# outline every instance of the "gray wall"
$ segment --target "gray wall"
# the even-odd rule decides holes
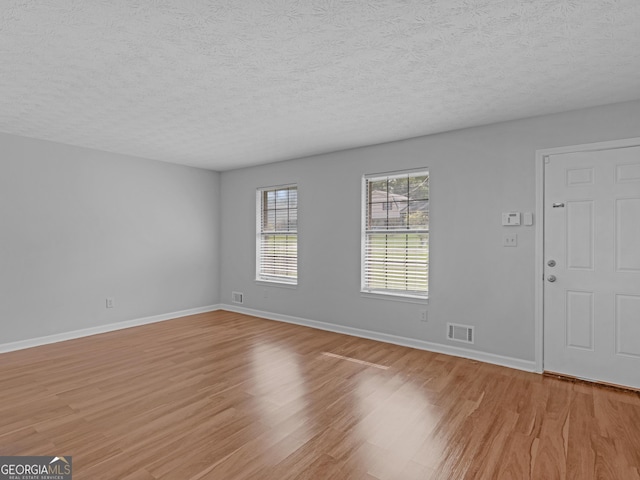
[[[445,344],[445,323],[449,321],[476,326],[476,343],[469,348],[524,360],[534,360],[534,227],[501,227],[501,211],[533,212],[535,208],[535,150],[539,149],[640,136],[640,102],[631,102],[462,130],[404,141],[226,172],[221,176],[221,303],[231,304],[231,291],[240,291],[245,294],[243,307]],[[361,178],[363,174],[428,166],[431,174],[430,300],[427,306],[429,322],[420,322],[420,310],[426,308],[420,304],[366,297],[360,294],[360,246]],[[297,288],[264,286],[255,282],[255,189],[259,187],[297,182],[299,190],[299,284]],[[502,248],[502,236],[505,231],[518,232],[518,248]]]
[[[218,303],[219,245],[219,173],[19,137],[0,134],[0,344],[204,306]],[[115,297],[115,309],[105,309],[106,296]]]
[[[536,149],[640,136],[640,102],[631,102],[469,129],[268,165],[218,173],[25,138],[0,134],[0,344],[220,303],[231,304],[231,291],[243,291],[248,308],[445,344],[445,323],[450,321],[476,325],[476,350],[527,360],[534,359],[534,227],[501,227],[501,211],[534,211],[534,157]],[[431,173],[431,246],[430,299],[428,305],[360,295],[360,185],[362,174],[428,166]],[[255,283],[255,188],[297,182],[300,199],[299,285],[292,289]],[[518,248],[501,247],[504,231],[518,232]],[[116,308],[105,309],[105,297],[115,297]],[[420,310],[428,309],[429,322],[420,322]]]

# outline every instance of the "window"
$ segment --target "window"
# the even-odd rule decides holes
[[[297,284],[297,185],[282,186],[258,189],[257,194],[257,201],[256,280],[292,284]]]
[[[362,260],[362,292],[378,293],[421,298],[428,298],[429,233],[429,175],[427,169],[418,171],[401,172],[378,175],[365,176],[363,180]]]

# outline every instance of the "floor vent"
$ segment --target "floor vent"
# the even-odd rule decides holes
[[[447,323],[447,330],[448,328],[447,337],[450,341],[451,340],[472,344],[474,343],[474,327],[470,326],[457,324]]]
[[[243,293],[241,292],[232,292],[232,301],[235,303],[242,304],[243,302]]]

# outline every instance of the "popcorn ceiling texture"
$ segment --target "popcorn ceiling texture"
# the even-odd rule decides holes
[[[480,124],[640,98],[640,0],[213,0],[3,0],[0,4],[0,131],[160,160],[222,170],[416,136]]]

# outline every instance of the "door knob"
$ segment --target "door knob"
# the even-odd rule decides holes
[[[556,281],[556,276],[554,275],[549,275],[547,278],[548,281],[553,283],[554,282]]]
[[[549,260],[547,264],[550,267],[554,267],[556,265],[556,261],[554,260]]]

